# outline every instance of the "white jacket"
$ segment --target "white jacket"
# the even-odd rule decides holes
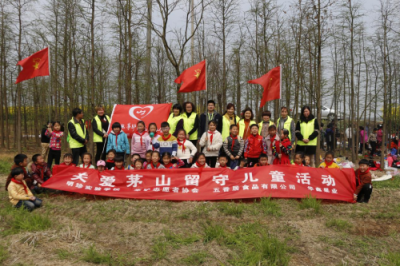
[[[179,159],[183,160],[188,159],[195,156],[196,152],[197,152],[197,148],[195,146],[190,140],[186,140],[184,144],[185,148],[185,149],[184,153],[182,147],[178,145],[177,156]]]
[[[200,146],[203,147],[203,153],[204,153],[206,157],[218,157],[220,148],[222,147],[223,142],[221,133],[216,130],[213,135],[213,139],[212,144],[210,138],[212,134],[209,134],[208,131],[204,133],[199,142]],[[210,151],[207,151],[207,148],[210,148]]]

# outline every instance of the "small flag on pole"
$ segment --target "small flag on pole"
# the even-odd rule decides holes
[[[24,68],[22,70],[19,74],[15,83],[16,84],[25,80],[31,79],[35,77],[42,76],[48,76],[50,75],[49,66],[49,57],[48,48],[46,48],[42,50],[37,52],[30,56],[18,62],[17,65],[19,65]]]
[[[206,62],[204,59],[203,61],[191,67],[184,70],[181,74],[174,82],[179,84],[183,83],[182,84],[178,92],[180,93],[184,93],[198,91],[206,90]]]
[[[257,79],[252,80],[248,81],[248,83],[253,84],[257,84],[261,85],[264,89],[263,94],[263,96],[261,100],[260,107],[261,108],[265,105],[267,101],[269,101],[282,98],[281,97],[281,67],[279,66],[270,70],[269,72]]]

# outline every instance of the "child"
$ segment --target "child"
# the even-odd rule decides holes
[[[36,181],[37,185],[34,188],[36,192],[40,193],[42,192],[41,185],[50,178],[51,178],[51,172],[47,165],[44,161],[43,157],[39,154],[35,154],[32,158],[32,163],[31,167],[32,175],[31,173],[32,178]]]
[[[354,194],[354,199],[359,203],[368,203],[369,200],[372,193],[373,188],[371,180],[371,174],[369,171],[369,164],[368,160],[364,159],[362,159],[359,163],[359,169],[357,169],[355,173],[356,177],[356,182],[357,186],[355,191]]]
[[[157,131],[157,127],[156,123],[150,123],[148,128],[148,132],[150,139],[151,137],[151,141],[148,146],[147,149],[153,151],[158,151],[158,149],[154,148],[153,143],[154,138],[158,138],[161,134]]]
[[[143,159],[137,159],[135,162],[135,166],[134,170],[140,170],[144,169],[144,164]]]
[[[28,187],[32,187],[33,183],[33,179],[30,176],[26,169],[26,168],[28,165],[28,159],[27,155],[23,154],[17,154],[14,158],[14,165],[11,166],[11,170],[15,169],[16,168],[21,168],[24,172],[24,180],[28,186]],[[10,175],[8,178],[12,178]]]
[[[145,130],[145,124],[143,121],[139,121],[138,123],[137,121],[136,129],[132,135],[131,146],[131,154],[139,154],[140,158],[144,158],[147,150],[150,145],[151,139],[149,135]]]
[[[123,157],[123,159],[125,158],[125,154],[129,155],[130,153],[129,142],[127,136],[121,129],[121,124],[117,122],[114,122],[112,126],[112,131],[108,137],[107,146],[107,152],[113,149],[117,152],[116,153],[115,155],[119,155]]]
[[[147,165],[151,163],[151,160],[152,150],[148,150],[145,155],[145,159],[146,159],[143,163],[143,169],[147,169]]]
[[[228,157],[225,155],[220,155],[218,161],[219,163],[217,167],[215,168],[222,168],[229,169],[231,168],[227,166],[228,162]]]
[[[177,144],[178,144],[177,157],[185,163],[184,168],[189,168],[193,162],[193,158],[197,152],[197,148],[196,147],[192,142],[187,140],[186,138],[186,134],[185,130],[182,129],[178,131],[178,135]]]
[[[247,160],[248,159],[242,158],[241,157],[240,162],[239,166],[238,166],[232,170],[235,170],[247,168],[248,165]]]
[[[268,164],[273,164],[275,157],[273,153],[273,148],[276,142],[278,142],[279,144],[280,138],[278,134],[276,134],[276,127],[275,125],[271,125],[268,129],[268,135],[265,139],[266,146],[267,148]]]
[[[106,162],[103,160],[99,160],[97,163],[97,169],[100,173],[104,171],[106,166]]]
[[[221,134],[216,129],[217,125],[215,121],[210,121],[208,125],[209,129],[207,132],[203,133],[203,135],[200,140],[199,145],[202,147],[204,147],[202,152],[205,154],[207,164],[212,168],[214,168],[216,164],[219,153],[219,151],[223,143]]]
[[[109,169],[113,169],[111,168],[115,167],[115,163],[114,160],[116,155],[116,151],[113,149],[112,149],[107,152],[106,168]]]
[[[151,157],[151,163],[148,164],[146,169],[165,169],[165,168],[160,162],[160,153],[157,151],[153,151]]]
[[[84,153],[83,156],[83,164],[80,164],[79,168],[95,169],[95,167],[91,164],[92,160],[92,155],[89,153]]]
[[[76,166],[76,165],[72,163],[73,159],[73,155],[70,153],[66,153],[65,155],[64,153],[63,159],[63,163],[59,164],[61,165],[70,166]]]
[[[253,166],[256,167],[266,166],[270,165],[268,163],[268,158],[266,154],[261,154],[259,158],[259,162]]]
[[[304,166],[303,162],[304,158],[304,153],[302,152],[296,152],[294,161],[294,165],[299,166]]]
[[[332,151],[328,151],[325,155],[325,161],[320,164],[319,168],[335,168],[340,169],[340,167],[333,161],[334,157],[334,153]]]
[[[168,122],[164,122],[161,124],[161,128],[163,135],[162,135],[158,137],[154,137],[153,142],[153,146],[155,149],[159,149],[160,154],[164,154],[165,152],[169,152],[171,155],[175,157],[177,153],[177,140],[174,136],[170,134],[170,128]]]
[[[117,155],[114,160],[115,165],[116,166],[111,169],[112,170],[125,170],[124,165],[124,157],[120,155]]]
[[[34,196],[27,185],[24,179],[24,170],[19,167],[11,170],[10,176],[6,182],[6,191],[8,191],[10,203],[16,208],[20,208],[22,206],[29,211],[33,211],[35,208],[39,208],[42,204],[42,200],[39,199]]]
[[[59,165],[60,164],[61,152],[61,138],[63,137],[63,133],[64,132],[60,131],[61,127],[61,122],[57,121],[53,123],[53,127],[48,127],[48,128],[45,134],[50,138],[49,151],[48,159],[47,163],[50,170],[53,162],[53,159],[55,159],[55,165]]]
[[[303,166],[310,167],[311,167],[311,157],[309,155],[305,155],[305,157],[304,162],[305,160],[305,165]]]
[[[239,166],[239,160],[242,154],[243,154],[244,146],[244,141],[239,135],[238,137],[239,130],[237,125],[234,124],[230,126],[230,136],[227,137],[223,143],[223,150],[230,160],[229,165],[231,169],[234,169]]]
[[[138,154],[133,154],[131,157],[131,163],[132,164],[128,165],[127,170],[134,170],[135,168],[135,162],[137,159],[141,159],[140,155]]]
[[[273,147],[273,151],[275,158],[273,162],[274,165],[291,165],[290,158],[289,159],[292,149],[292,147],[291,142],[289,138],[289,131],[286,129],[282,129],[281,132],[280,136],[281,140],[275,143]]]
[[[210,168],[210,167],[206,162],[206,157],[204,153],[199,153],[197,158],[196,163],[195,163],[190,167],[193,168]],[[203,135],[206,134],[205,132]]]
[[[162,158],[163,164],[166,169],[177,169],[185,164],[183,161],[176,157],[172,158],[171,159],[171,154],[167,152],[165,152],[162,156]]]
[[[369,138],[369,142],[371,146],[371,151],[370,155],[372,158],[375,154],[377,146],[377,128],[375,128],[374,127],[373,132],[370,133]]]
[[[244,152],[244,157],[248,159],[248,163],[249,167],[253,167],[258,161],[261,154],[266,154],[266,145],[264,140],[263,137],[258,134],[259,129],[257,124],[254,124],[250,126],[251,134],[249,135],[245,145]]]

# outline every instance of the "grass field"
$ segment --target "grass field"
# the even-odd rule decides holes
[[[374,183],[375,187],[369,204],[353,204],[329,202],[323,202],[310,198],[299,200],[271,199],[267,198],[242,202],[179,202],[115,199],[66,193],[39,196],[44,200],[44,207],[31,213],[14,209],[10,206],[4,186],[6,177],[3,173],[0,177],[0,265],[192,265],[400,265],[400,177],[380,183]],[[1,158],[0,170],[9,167],[8,159]]]

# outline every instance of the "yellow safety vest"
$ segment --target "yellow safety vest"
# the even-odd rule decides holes
[[[224,116],[222,118],[222,130],[221,134],[222,136],[222,140],[225,141],[225,140],[230,134],[230,125],[231,125],[229,120]],[[238,122],[240,118],[237,115],[236,118],[236,122]]]
[[[302,135],[304,139],[308,139],[311,134],[315,131],[314,125],[314,121],[316,119],[312,119],[314,120],[311,120],[307,123],[303,122],[300,123],[300,132]],[[305,146],[316,146],[317,144],[317,138],[311,140],[307,143],[302,142],[304,141],[298,140],[297,143],[298,145]]]
[[[170,134],[171,134],[175,133],[176,127],[178,123],[181,119],[183,119],[182,115],[176,116],[175,117],[173,113],[171,113],[168,119],[168,121],[170,128]]]
[[[263,125],[263,121],[259,123],[259,135],[261,135],[261,133]],[[271,121],[269,121],[269,126],[273,125],[274,123]]]
[[[69,122],[69,123],[71,122],[75,127],[76,132],[81,138],[85,139],[86,135],[86,126],[84,125],[84,129],[82,130],[80,123],[76,123],[74,122],[74,118],[72,118]],[[74,139],[70,134],[70,132],[68,132],[68,139],[69,145],[71,149],[75,148],[79,148],[84,147],[84,144],[81,143]],[[82,118],[82,123],[84,124],[84,120]]]
[[[190,116],[191,117],[187,117],[187,114],[185,113],[182,114],[182,118],[184,119],[184,130],[185,130],[187,134],[193,129],[195,122],[197,114],[198,113],[192,112]],[[197,134],[198,134],[197,130],[189,136],[189,140],[197,140],[198,138]]]
[[[239,135],[242,139],[243,138],[245,129],[245,124],[244,119],[242,119],[238,122],[239,126]],[[250,120],[249,127],[251,127],[251,125],[256,124],[256,123],[253,119],[251,122]]]
[[[291,123],[293,120],[292,118],[288,116],[288,117],[285,123],[284,124],[284,129],[287,129],[289,132],[289,139],[291,139]],[[279,126],[280,122],[280,118],[278,118],[277,123],[277,129]],[[280,132],[277,132],[277,134],[280,134]]]
[[[103,137],[97,134],[93,131],[93,142],[98,143],[103,142]],[[94,119],[97,125],[97,128],[100,130],[98,131],[102,131],[102,124],[98,115],[96,115]],[[110,122],[110,119],[108,115],[105,116],[107,121]]]

